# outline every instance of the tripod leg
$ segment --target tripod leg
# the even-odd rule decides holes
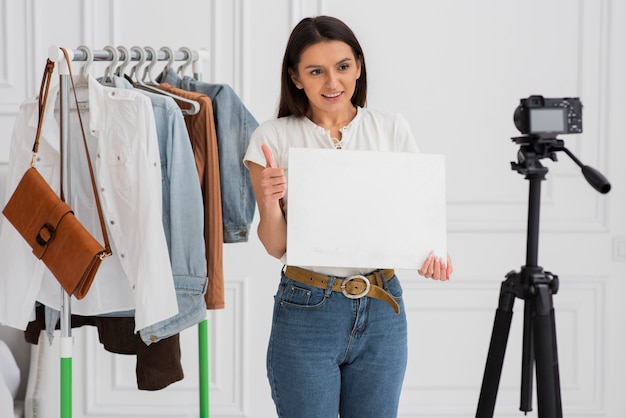
[[[556,342],[556,331],[552,295],[552,290],[548,284],[541,284],[536,286],[537,292],[534,302],[535,317],[534,322],[534,334],[536,362],[538,411],[540,418],[562,418],[562,411],[558,362],[558,356]]]
[[[521,386],[520,393],[520,406],[519,410],[527,413],[532,411],[533,374],[535,361],[534,357],[533,306],[530,300],[526,300],[524,308],[523,341],[522,346]]]
[[[515,295],[508,290],[511,287],[510,278],[502,283],[500,294],[499,303],[495,316],[482,385],[476,414],[476,418],[492,418],[495,407],[495,403],[500,380],[513,312],[513,307]]]

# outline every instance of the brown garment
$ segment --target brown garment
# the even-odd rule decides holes
[[[207,309],[223,309],[225,305],[223,259],[223,228],[221,194],[217,139],[212,102],[210,98],[204,94],[186,91],[172,86],[167,83],[161,83],[158,87],[163,90],[184,98],[199,102],[200,110],[197,114],[184,116],[192,146],[201,186],[205,212],[204,227],[208,280],[208,285],[205,300]],[[190,105],[180,101],[176,101],[183,109]]]
[[[130,355],[136,355],[136,374],[138,390],[155,391],[160,390],[184,378],[181,362],[181,355],[179,333],[148,346],[141,339],[139,335],[134,333],[134,317],[102,317],[71,315],[71,327],[76,328],[84,326],[95,326],[99,334],[99,339],[105,350],[115,354]],[[36,310],[36,319],[30,322],[24,332],[25,340],[37,346],[41,332],[45,327],[44,307],[40,305]],[[60,328],[58,322],[56,328]]]

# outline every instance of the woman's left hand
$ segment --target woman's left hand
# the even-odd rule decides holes
[[[445,281],[449,280],[453,272],[453,268],[451,258],[448,253],[447,258],[445,261],[440,257],[436,257],[431,251],[431,253],[424,262],[422,266],[418,271],[418,274],[427,278],[431,278],[435,280]]]

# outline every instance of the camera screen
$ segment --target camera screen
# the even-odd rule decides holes
[[[530,133],[552,132],[561,133],[565,132],[566,124],[566,109],[562,108],[543,108],[539,109],[530,109]]]

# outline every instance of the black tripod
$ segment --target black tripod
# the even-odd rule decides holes
[[[517,163],[511,162],[511,168],[524,176],[530,182],[529,194],[526,263],[519,272],[511,271],[506,276],[506,280],[502,282],[498,306],[495,317],[480,395],[476,414],[476,418],[492,418],[493,414],[512,317],[515,297],[525,300],[524,313],[521,391],[520,410],[526,413],[532,410],[532,394],[533,364],[536,369],[538,414],[540,418],[562,418],[562,411],[555,320],[552,296],[557,293],[559,284],[557,276],[537,265],[538,249],[541,181],[545,180],[548,169],[541,164],[540,160],[547,157],[556,162],[556,151],[565,151],[582,169],[583,175],[594,188],[604,194],[610,190],[610,185],[601,173],[588,166],[584,166],[564,145],[563,140],[537,135],[512,138],[520,146]]]

